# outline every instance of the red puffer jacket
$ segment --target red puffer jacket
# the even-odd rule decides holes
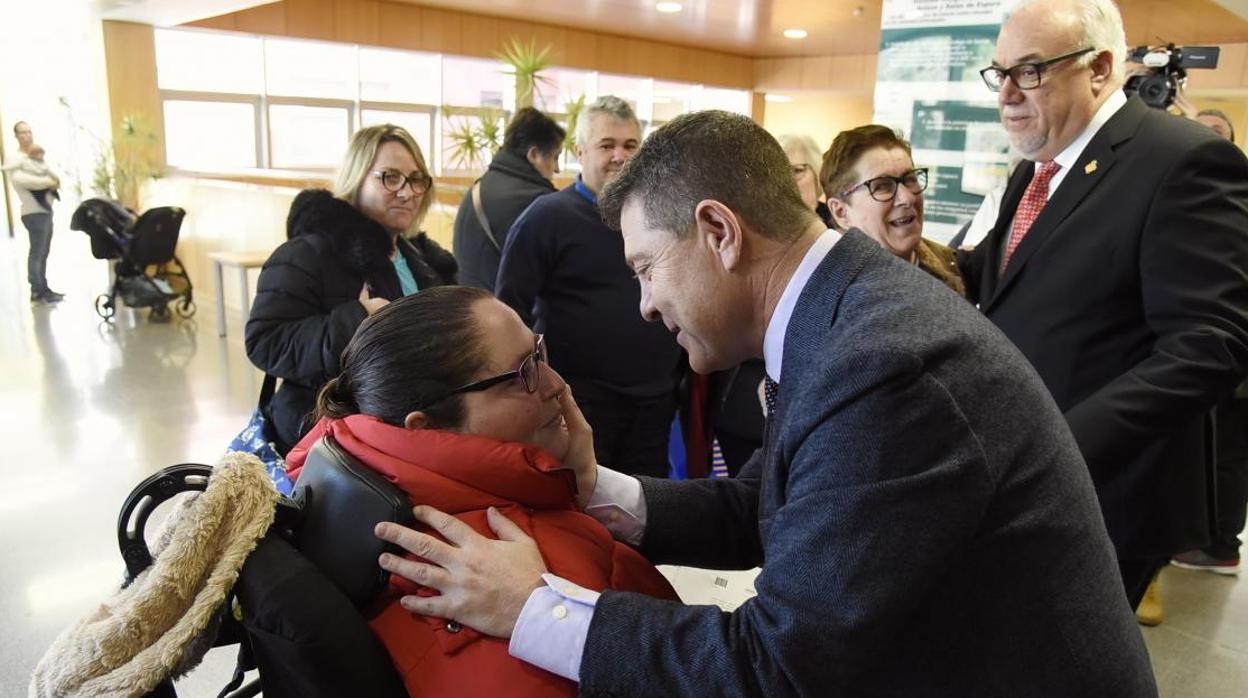
[[[638,592],[665,599],[677,599],[674,590],[656,568],[632,549],[615,541],[604,527],[576,506],[574,474],[542,449],[524,444],[434,430],[407,430],[361,414],[338,420],[323,420],[290,453],[287,462],[291,479],[296,479],[311,446],[324,435],[331,435],[343,449],[392,481],[409,495],[413,503],[429,505],[457,517],[482,535],[493,537],[486,520],[486,509],[492,505],[535,539],[550,572],[592,590],[614,589]],[[392,576],[388,588],[366,613],[372,628],[386,647],[411,696],[573,696],[576,684],[510,657],[507,640],[483,636],[467,627],[452,633],[443,619],[412,615],[400,607],[399,598],[407,594],[434,595],[435,591]]]

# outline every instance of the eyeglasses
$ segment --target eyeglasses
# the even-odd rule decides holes
[[[813,167],[808,164],[805,163],[797,165],[792,165],[792,174],[795,179],[801,177],[805,172],[809,171],[813,172]]]
[[[538,333],[534,338],[534,351],[525,357],[517,369],[500,375],[467,384],[426,403],[419,410],[458,394],[483,391],[503,383],[513,380],[518,380],[527,393],[535,393],[540,386],[541,371],[538,364],[543,363],[548,364],[548,355],[544,335]]]
[[[376,170],[369,173],[380,180],[383,186],[388,192],[397,193],[401,191],[409,185],[414,195],[421,195],[428,191],[432,183],[432,179],[424,174],[416,173],[408,175],[396,170],[389,169],[385,170]]]
[[[991,66],[980,71],[980,75],[989,89],[994,92],[999,92],[1004,85],[1006,78],[1011,78],[1018,89],[1025,90],[1034,89],[1040,85],[1043,74],[1048,67],[1059,62],[1074,58],[1096,50],[1094,47],[1088,47],[1044,61],[1021,63],[1007,69]]]
[[[895,198],[899,185],[905,186],[907,190],[916,195],[924,191],[928,183],[928,168],[918,168],[910,171],[899,177],[885,175],[867,180],[846,190],[841,193],[841,199],[846,198],[859,188],[866,188],[872,199],[881,202],[890,202]]]

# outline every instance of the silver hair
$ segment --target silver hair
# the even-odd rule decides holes
[[[810,167],[814,178],[816,194],[821,197],[824,193],[820,182],[819,172],[823,158],[822,152],[814,139],[808,135],[782,134],[777,139],[786,154],[798,154],[802,156]]]
[[[1118,7],[1113,0],[1071,0],[1081,31],[1079,45],[1070,47],[1070,50],[1091,46],[1097,50],[1080,57],[1077,62],[1084,66],[1089,65],[1101,51],[1109,51],[1113,59],[1113,73],[1110,78],[1119,85],[1125,81],[1126,61],[1129,52],[1122,17]],[[1021,9],[1038,4],[1051,4],[1049,0],[1019,0],[1007,6],[1002,21],[1002,25]]]
[[[595,115],[607,115],[616,120],[636,123],[640,132],[640,123],[633,109],[624,99],[611,95],[605,95],[600,97],[582,111],[577,120],[575,139],[577,145],[583,149],[588,145],[590,125]]]

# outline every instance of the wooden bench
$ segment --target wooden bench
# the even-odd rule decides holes
[[[227,333],[226,324],[223,273],[225,267],[237,268],[239,289],[240,309],[244,326],[249,316],[250,296],[248,270],[262,267],[272,251],[249,251],[241,252],[219,251],[208,254],[214,265],[218,337],[225,337]]]

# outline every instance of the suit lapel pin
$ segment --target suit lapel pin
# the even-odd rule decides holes
[[[1084,169],[1085,175],[1089,175],[1093,173],[1097,170],[1098,164],[1096,160],[1093,160],[1086,164]]]

